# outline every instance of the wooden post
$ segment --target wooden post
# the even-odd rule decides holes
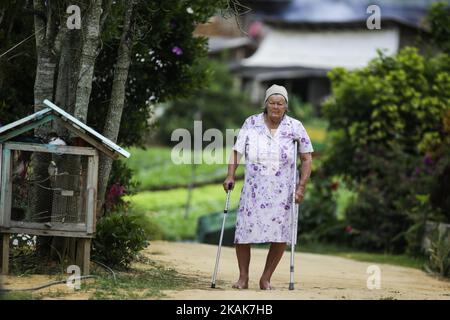
[[[98,167],[99,159],[98,154],[88,158],[87,184],[86,185],[87,189],[86,196],[87,194],[86,219],[87,233],[92,235],[95,231],[96,219],[96,202],[97,198],[98,178]]]
[[[90,271],[90,253],[91,239],[89,238],[78,238],[77,241],[77,259],[76,263],[80,268],[83,276],[84,275],[88,275]]]
[[[6,275],[9,273],[9,244],[10,234],[8,233],[2,233],[4,234],[0,234],[1,245],[0,246],[0,251],[1,257],[0,255],[1,263],[1,274]]]
[[[11,171],[11,150],[7,148],[4,148],[2,154],[2,173],[2,177],[0,187],[0,226],[8,228],[10,227],[11,203],[12,190]]]

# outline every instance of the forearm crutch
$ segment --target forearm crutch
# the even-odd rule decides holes
[[[297,165],[298,147],[298,143],[299,143],[298,139],[294,139],[294,166],[293,189],[292,199],[291,222],[291,245],[290,268],[290,277],[289,290],[294,290],[294,262],[295,242],[297,226],[296,225],[296,216],[298,213],[298,207],[295,201],[295,197],[297,184]]]
[[[232,183],[229,183],[227,193],[225,206],[223,220],[221,232],[220,236],[218,249],[216,257],[215,267],[212,279],[211,288],[215,288],[217,272],[218,272],[219,260],[220,258],[221,248],[223,237],[225,224],[228,211],[228,207],[231,189],[233,185]]]

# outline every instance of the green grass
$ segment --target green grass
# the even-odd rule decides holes
[[[414,258],[404,254],[398,255],[382,253],[376,253],[360,251],[348,247],[331,244],[319,243],[301,243],[296,247],[297,251],[303,252],[337,256],[363,262],[396,265],[398,266],[422,269],[427,259],[423,258]]]
[[[188,190],[184,188],[162,191],[147,191],[125,198],[131,202],[131,212],[140,216],[147,220],[149,223],[156,224],[160,227],[165,239],[172,240],[195,239],[196,235],[197,221],[201,216],[216,212],[221,212],[224,208],[226,196],[221,183],[199,187],[193,189],[190,212],[185,218],[185,208],[188,194]],[[238,203],[243,181],[237,181],[234,189],[231,193],[230,198],[229,209],[237,208]]]
[[[193,288],[199,285],[207,286],[207,283],[202,283],[204,280],[195,277],[183,275],[179,273],[174,269],[165,267],[153,261],[148,257],[141,255],[131,269],[121,272],[116,272],[116,280],[108,273],[102,269],[94,267],[91,273],[97,277],[92,280],[87,281],[89,282],[82,281],[81,286],[80,293],[87,293],[88,299],[112,299],[116,300],[121,299],[156,299],[164,297],[163,290],[175,290],[180,289]],[[59,290],[54,291],[16,291],[5,293],[0,296],[0,300],[39,300],[45,298],[70,298],[71,292]]]
[[[0,293],[0,300],[33,300],[34,298],[32,292],[20,291],[16,291],[14,292]]]
[[[171,155],[172,149],[168,147],[151,147],[145,150],[143,149],[132,148],[130,151],[132,155],[129,159],[123,160],[134,172],[134,180],[139,182],[138,190],[151,190],[168,189],[180,187],[187,187],[192,179],[192,165],[188,164],[175,164],[172,160]],[[227,155],[224,154],[222,164],[210,164],[204,163],[196,165],[195,172],[195,183],[204,184],[219,181],[224,179],[227,173]],[[244,169],[242,165],[237,168],[236,176],[243,176]],[[204,162],[209,158],[205,154]]]
[[[164,297],[163,290],[175,290],[181,288],[190,288],[195,286],[199,280],[182,275],[172,268],[167,268],[157,264],[146,257],[141,257],[139,261],[147,266],[144,268],[135,268],[131,269],[126,272],[121,272],[116,274],[116,282],[111,276],[102,276],[98,278],[93,282],[82,285],[81,290],[92,291],[91,299],[97,300],[114,299],[135,299],[158,298]]]

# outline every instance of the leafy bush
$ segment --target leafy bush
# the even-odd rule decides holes
[[[148,235],[144,227],[136,216],[132,216],[116,213],[102,217],[98,222],[96,236],[93,241],[92,248],[93,259],[103,263],[112,267],[128,268],[132,262],[136,259],[139,252],[149,245]]]
[[[406,245],[406,240],[402,234],[404,230],[408,228],[410,224],[408,216],[403,212],[398,212],[393,208],[384,199],[383,194],[374,188],[364,187],[359,193],[357,200],[351,203],[347,209],[346,216],[349,225],[352,227],[354,235],[351,242],[354,247],[371,251],[386,251],[396,253],[402,252]]]
[[[288,114],[293,117],[303,122],[314,117],[314,107],[309,103],[303,102],[299,97],[295,95],[291,95],[289,99]]]
[[[448,3],[443,1],[441,2],[432,4],[426,19],[430,26],[431,32],[431,39],[436,46],[442,50],[446,52],[450,52],[450,28],[448,27],[450,24],[450,14],[449,16],[450,7]]]
[[[433,57],[422,57],[415,48],[405,48],[396,56],[386,56],[382,53],[365,68],[352,72],[337,68],[331,72],[333,95],[324,105],[324,112],[329,122],[331,146],[324,158],[323,166],[330,175],[341,175],[359,195],[346,212],[347,223],[353,228],[352,244],[358,248],[396,252],[418,252],[425,217],[449,220],[438,213],[446,212],[450,202],[450,194],[446,191],[450,174],[449,139],[450,85],[450,60],[448,55],[440,54]],[[427,199],[423,204],[420,199]]]
[[[300,237],[308,233],[318,235],[317,230],[332,225],[336,222],[336,202],[333,193],[335,186],[330,180],[325,178],[323,171],[319,168],[312,178],[313,182],[311,185],[311,190],[306,190],[309,195],[300,206],[299,213],[299,226],[298,230]]]
[[[37,263],[36,244],[36,236],[32,236],[27,234],[10,234],[10,268],[12,274],[24,274],[35,273],[43,268],[43,263]]]
[[[439,234],[440,235],[435,235],[434,239],[431,241],[430,248],[428,248],[428,254],[429,260],[427,264],[427,267],[430,271],[439,273],[440,276],[446,277],[450,276],[450,237]]]

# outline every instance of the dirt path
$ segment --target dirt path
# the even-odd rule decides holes
[[[207,300],[249,299],[253,300],[300,299],[443,299],[450,300],[450,281],[443,281],[428,275],[420,270],[383,264],[378,265],[381,271],[381,289],[367,289],[367,280],[370,275],[366,272],[371,263],[361,262],[339,257],[315,254],[296,253],[295,291],[288,291],[290,253],[286,252],[272,279],[272,284],[277,289],[272,291],[260,291],[258,283],[266,259],[267,249],[252,249],[252,258],[250,268],[250,288],[246,290],[238,290],[230,288],[237,278],[237,262],[234,249],[229,247],[223,247],[221,257],[216,289],[210,289],[211,278],[215,262],[217,246],[204,244],[152,241],[150,246],[142,252],[153,261],[168,268],[172,268],[194,280],[194,285],[190,284],[186,290],[163,290],[163,299],[198,300]],[[73,292],[64,283],[37,291],[42,299],[88,299],[95,293],[91,290]],[[54,276],[40,275],[33,275],[21,277],[9,275],[1,278],[6,288],[16,289],[36,286],[56,280]]]
[[[274,299],[408,299],[450,299],[450,281],[441,281],[424,273],[420,270],[383,264],[378,265],[381,271],[381,288],[371,290],[367,289],[367,280],[370,275],[366,272],[368,267],[373,264],[338,257],[314,254],[297,253],[295,261],[296,271],[296,289],[292,291],[287,290],[289,279],[289,261],[290,255],[287,251],[272,279],[272,284],[278,289],[273,291],[265,291],[259,290],[258,281],[264,265],[267,249],[252,249],[252,258],[250,268],[250,288],[246,290],[237,290],[230,287],[237,278],[237,262],[233,248],[223,247],[222,251],[216,290],[209,288],[212,274],[214,268],[217,246],[202,244],[153,241],[151,245],[145,250],[145,254],[168,267],[173,267],[179,272],[199,279],[199,288],[177,291],[164,291],[168,299]]]

